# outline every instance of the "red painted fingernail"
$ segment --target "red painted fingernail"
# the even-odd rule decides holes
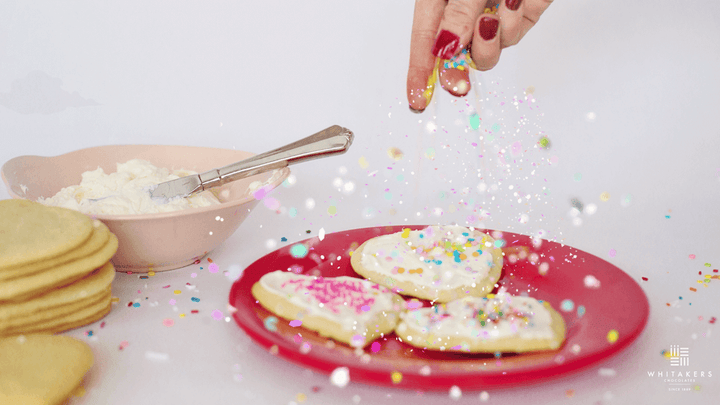
[[[479,21],[479,33],[482,38],[487,41],[492,40],[496,35],[498,30],[499,24],[499,20],[488,16],[482,16]]]
[[[513,11],[517,10],[519,8],[522,1],[523,0],[506,0],[505,3],[507,8]]]
[[[452,58],[455,54],[458,48],[460,43],[460,39],[457,35],[450,32],[446,30],[441,30],[437,38],[432,51],[433,55],[440,58],[444,59],[448,59]]]

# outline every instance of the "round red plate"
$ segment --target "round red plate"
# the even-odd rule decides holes
[[[480,355],[438,352],[419,349],[399,342],[393,333],[379,340],[380,350],[374,353],[370,345],[363,351],[357,351],[343,344],[334,342],[302,327],[291,327],[288,320],[278,319],[258,304],[251,294],[251,287],[265,273],[281,270],[331,277],[347,275],[358,277],[350,265],[350,252],[367,239],[380,235],[400,231],[404,228],[421,229],[426,226],[394,226],[349,230],[326,235],[321,242],[317,237],[281,248],[261,258],[248,267],[231,288],[229,302],[236,310],[234,320],[254,341],[285,359],[327,374],[339,367],[348,367],[351,381],[424,390],[447,389],[454,385],[464,389],[476,389],[516,384],[559,376],[593,364],[621,351],[637,338],[645,327],[649,314],[649,305],[645,294],[636,282],[620,269],[597,257],[568,246],[544,240],[536,247],[530,237],[506,232],[502,233],[506,254],[500,285],[516,296],[525,293],[534,298],[547,301],[564,316],[567,327],[567,337],[563,346],[557,351],[526,354]],[[509,253],[525,248],[535,260],[522,259],[512,260]],[[290,249],[299,244],[294,253],[308,249],[303,258],[295,258]],[[548,270],[541,276],[540,268]],[[487,231],[498,239],[494,231]]]

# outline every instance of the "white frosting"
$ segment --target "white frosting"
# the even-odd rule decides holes
[[[221,203],[211,192],[205,191],[186,198],[176,198],[163,203],[159,203],[151,198],[148,189],[152,186],[184,176],[198,174],[195,172],[181,169],[172,171],[165,168],[158,168],[146,161],[138,159],[134,159],[124,163],[117,163],[117,172],[106,174],[99,166],[96,170],[83,172],[81,184],[64,188],[51,198],[40,198],[38,201],[44,204],[63,207],[76,210],[88,214],[109,214],[113,215],[169,212],[212,205]]]
[[[384,313],[388,316],[395,316],[400,308],[396,308],[393,299],[394,294],[388,289],[367,280],[344,276],[331,278],[327,278],[296,274],[279,270],[263,275],[259,281],[261,286],[266,290],[291,303],[302,308],[306,313],[298,315],[302,322],[301,316],[306,315],[318,316],[329,320],[340,325],[345,330],[353,330],[358,331],[358,335],[353,340],[352,345],[361,347],[365,344],[363,336],[368,329],[375,328],[376,318],[379,313]]]
[[[544,304],[533,298],[528,297],[514,296],[504,293],[492,295],[487,298],[468,297],[442,304],[409,311],[401,315],[402,319],[401,327],[425,334],[432,334],[439,337],[452,336],[463,338],[486,340],[497,340],[510,337],[518,337],[524,339],[552,339],[555,335],[551,328],[552,318],[550,313]]]
[[[363,249],[361,264],[365,269],[389,276],[398,281],[410,281],[416,285],[438,289],[451,289],[463,286],[470,286],[485,279],[494,265],[493,249],[495,250],[494,241],[491,237],[480,232],[465,227],[449,225],[445,226],[431,226],[419,231],[406,230],[393,234],[380,236],[369,240]]]

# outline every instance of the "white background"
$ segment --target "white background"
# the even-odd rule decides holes
[[[473,225],[547,237],[595,254],[624,270],[641,284],[651,303],[651,317],[644,333],[628,350],[587,370],[543,383],[508,389],[487,387],[488,403],[670,404],[675,403],[715,403],[720,396],[719,325],[708,320],[719,316],[720,279],[704,287],[696,281],[720,266],[720,173],[718,115],[720,111],[720,2],[696,1],[666,5],[647,0],[617,3],[557,0],[519,46],[506,50],[493,71],[475,75],[475,90],[464,100],[437,93],[433,104],[422,116],[409,113],[405,99],[405,80],[413,4],[409,1],[26,1],[4,0],[0,4],[0,164],[18,155],[54,155],[103,144],[184,144],[264,152],[337,123],[353,130],[357,138],[349,154],[293,167],[295,183],[270,194],[282,205],[278,211],[259,205],[236,234],[210,255],[221,271],[209,274],[207,262],[142,280],[136,275],[119,274],[112,289],[120,301],[100,327],[96,324],[67,333],[91,343],[97,362],[85,381],[86,395],[72,400],[73,404],[229,403],[392,404],[409,401],[420,404],[447,403],[448,392],[419,394],[352,383],[343,389],[331,385],[326,376],[307,371],[271,356],[253,344],[233,322],[217,321],[209,315],[215,308],[227,315],[226,299],[233,279],[246,266],[269,251],[314,234],[373,225],[473,221]],[[689,347],[693,370],[713,370],[714,377],[698,381],[700,392],[670,393],[660,379],[647,377],[647,371],[670,370],[661,353],[672,344]],[[526,151],[514,157],[500,150],[520,141]],[[467,124],[474,108],[480,110],[481,127],[475,131]],[[479,392],[464,392],[458,403],[481,403]],[[534,146],[541,135],[548,135],[552,148],[543,151]],[[517,158],[504,169],[498,166],[498,156]],[[583,203],[584,213],[571,211],[573,198]],[[387,152],[396,147],[404,153],[396,162]],[[515,191],[533,196],[518,206]],[[138,299],[142,307],[128,308],[126,303]],[[175,319],[172,328],[161,324],[165,318]],[[197,289],[181,288],[189,282]]]

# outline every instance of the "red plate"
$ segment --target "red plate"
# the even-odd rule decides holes
[[[326,277],[345,276],[359,277],[350,266],[349,253],[365,240],[380,235],[400,231],[404,228],[421,229],[426,226],[394,226],[349,230],[326,235],[322,241],[314,238],[281,248],[261,258],[245,269],[243,276],[232,286],[228,302],[238,310],[234,313],[235,322],[256,342],[285,359],[327,374],[339,367],[348,367],[351,381],[424,390],[445,390],[454,385],[467,390],[523,383],[534,380],[551,378],[589,366],[621,351],[637,338],[645,327],[649,314],[648,300],[639,285],[622,270],[599,258],[574,248],[543,240],[539,246],[533,247],[531,237],[505,232],[500,236],[505,242],[506,257],[500,284],[513,294],[527,293],[535,298],[547,301],[562,314],[567,325],[567,339],[558,351],[525,354],[481,355],[438,352],[419,349],[397,341],[394,334],[378,340],[381,344],[380,350],[374,353],[369,345],[363,352],[358,352],[346,345],[334,342],[302,327],[290,327],[289,321],[277,318],[254,301],[250,288],[263,274],[277,270],[287,270]],[[520,259],[511,263],[509,252],[523,246],[528,247],[530,255],[537,254],[537,260]],[[306,248],[308,252],[303,258],[295,258],[290,249],[299,244],[303,245],[295,248],[301,252]],[[542,276],[540,269],[547,266],[547,272]]]

